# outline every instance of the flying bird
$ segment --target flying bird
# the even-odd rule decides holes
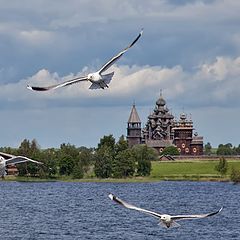
[[[31,90],[40,91],[45,91],[58,88],[63,87],[77,83],[84,81],[90,81],[91,83],[91,87],[90,85],[89,89],[103,89],[108,88],[108,85],[112,79],[114,72],[109,73],[107,74],[103,74],[106,70],[110,68],[117,60],[135,44],[142,35],[143,34],[143,30],[141,30],[141,31],[131,44],[116,55],[113,57],[101,67],[98,71],[91,73],[90,73],[86,76],[79,77],[71,79],[62,83],[46,87],[40,87],[27,85],[27,88]]]
[[[39,162],[23,156],[17,156],[5,153],[0,152],[0,177],[4,178],[4,177],[6,174],[6,167],[13,164],[14,165],[19,163],[30,162],[38,164],[44,164],[40,162]]]
[[[176,223],[176,221],[188,219],[197,219],[209,217],[217,214],[222,211],[222,206],[218,211],[214,212],[205,214],[191,215],[174,215],[162,214],[155,212],[143,209],[135,206],[124,201],[112,194],[109,194],[109,198],[119,204],[125,207],[126,208],[136,210],[152,216],[159,219],[161,221],[158,223],[167,228],[180,226],[180,224]]]

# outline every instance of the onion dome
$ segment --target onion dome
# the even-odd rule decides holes
[[[184,112],[180,114],[180,119],[182,120],[186,120],[186,114]]]
[[[166,105],[166,101],[163,99],[162,94],[161,94],[159,98],[156,102],[156,105],[161,106],[165,106]]]

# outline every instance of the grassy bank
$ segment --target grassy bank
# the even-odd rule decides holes
[[[150,178],[154,179],[177,180],[188,180],[186,179],[195,180],[230,180],[230,176],[232,168],[233,167],[240,169],[240,161],[236,161],[234,160],[228,161],[228,171],[226,175],[223,179],[215,169],[215,167],[218,163],[218,161],[198,161],[192,160],[194,161],[162,162],[152,162],[152,169],[151,173]]]
[[[218,164],[218,161],[196,160],[185,160],[187,161],[180,160],[182,161],[158,162],[152,162],[152,168],[151,175],[147,177],[136,177],[124,179],[99,179],[92,177],[81,179],[72,179],[71,176],[64,176],[48,179],[43,179],[27,177],[21,177],[7,176],[6,180],[10,181],[37,182],[56,181],[73,182],[148,182],[166,180],[182,180],[205,181],[229,181],[232,168],[233,167],[240,169],[240,161],[232,160],[228,160],[228,171],[225,177],[221,177],[214,167]]]

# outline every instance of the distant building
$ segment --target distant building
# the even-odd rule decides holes
[[[174,136],[173,141],[174,145],[177,146],[178,150],[179,151],[181,155],[203,155],[203,138],[202,136],[198,136],[197,132],[193,133],[194,128],[193,127],[193,123],[191,119],[188,120],[185,114],[183,112],[180,116],[180,120],[174,122],[172,130],[174,134],[172,135]]]
[[[131,112],[129,117],[127,131],[127,139],[129,147],[131,147],[137,144],[141,144],[141,122],[134,104],[133,104]]]
[[[17,168],[14,164],[10,164],[12,165],[9,165],[6,167],[7,175],[10,175],[17,176],[19,172]]]
[[[142,130],[141,125],[141,121],[138,114],[136,109],[135,104],[133,105],[128,122],[127,131],[127,137],[129,148],[137,144],[145,143],[146,145],[155,149],[160,153],[162,152],[165,147],[172,146],[176,146],[181,155],[203,155],[203,137],[197,135],[197,133],[193,133],[193,123],[191,119],[187,119],[185,113],[182,113],[179,120],[175,120],[173,115],[169,111],[169,110],[166,106],[166,102],[163,98],[161,94],[159,99],[156,101],[156,105],[153,112],[149,116],[146,125]]]

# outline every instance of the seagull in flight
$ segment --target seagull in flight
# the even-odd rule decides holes
[[[17,156],[1,152],[0,153],[0,177],[4,178],[4,177],[6,174],[6,168],[8,165],[15,164],[13,165],[20,163],[28,162],[32,162],[38,164],[44,164],[40,162],[39,162],[23,156]]]
[[[167,228],[174,227],[178,227],[181,225],[177,223],[176,222],[176,221],[188,219],[197,219],[209,217],[217,214],[222,211],[222,206],[218,211],[214,212],[205,214],[191,215],[174,215],[162,214],[155,212],[143,209],[135,206],[124,201],[112,194],[109,194],[109,198],[115,202],[125,207],[126,208],[136,210],[141,212],[152,216],[159,219],[161,225]]]
[[[44,87],[40,87],[27,85],[27,88],[31,90],[38,91],[45,91],[58,88],[63,87],[77,83],[84,81],[90,81],[91,83],[91,87],[90,85],[89,89],[103,89],[108,88],[108,85],[112,79],[114,72],[109,73],[107,74],[103,74],[106,70],[110,68],[117,60],[135,44],[142,35],[143,33],[143,28],[141,31],[131,44],[116,55],[113,57],[107,62],[97,71],[96,72],[90,73],[86,76],[74,78],[64,82],[55,85]]]

